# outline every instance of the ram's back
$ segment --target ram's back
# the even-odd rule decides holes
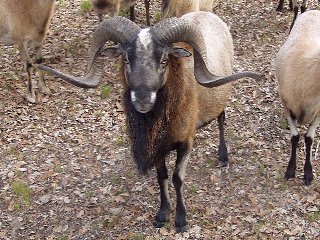
[[[232,37],[226,24],[222,20],[212,13],[204,12],[195,12],[184,15],[183,18],[193,22],[198,25],[202,33],[207,46],[207,52],[208,68],[211,73],[220,76],[232,75],[234,54]],[[219,87],[211,88],[205,88],[198,84],[195,84],[197,91],[197,105],[198,117],[197,126],[199,127],[215,119],[224,109],[231,94],[232,85],[231,83]],[[186,65],[191,63],[189,62],[186,61]],[[189,69],[193,69],[191,65]],[[193,76],[193,80],[195,83],[195,79]]]

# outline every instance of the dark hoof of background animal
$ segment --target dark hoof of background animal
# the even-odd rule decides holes
[[[310,186],[313,180],[313,174],[305,174],[304,177],[304,182],[306,186]]]
[[[179,233],[183,233],[187,231],[187,226],[183,226],[181,227],[176,227],[176,232]]]
[[[220,162],[220,166],[223,167],[227,167],[228,165],[228,161],[218,161]]]
[[[160,228],[164,227],[167,222],[164,222],[156,221],[155,220],[154,225],[156,228]]]
[[[285,174],[285,179],[287,180],[291,178],[295,178],[295,170],[287,169],[286,173]]]

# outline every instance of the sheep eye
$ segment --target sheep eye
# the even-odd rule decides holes
[[[162,65],[166,65],[168,62],[168,60],[167,59],[163,59],[161,62]]]
[[[124,63],[127,65],[130,64],[129,60],[128,59],[124,59]]]

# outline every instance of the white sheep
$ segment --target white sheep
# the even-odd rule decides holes
[[[213,6],[217,1],[218,0],[162,0],[162,17],[164,18],[176,16],[174,17],[180,17],[185,14],[190,12],[201,11],[205,11],[212,12]]]
[[[306,159],[304,167],[304,181],[306,185],[310,185],[313,179],[311,160],[312,156],[312,146],[316,128],[319,122],[320,110],[320,86],[318,90],[320,79],[320,11],[314,10],[303,13],[298,17],[294,25],[288,38],[277,54],[275,62],[276,71],[276,75],[279,82],[279,90],[290,129],[291,135],[291,157],[285,175],[286,179],[295,178],[296,162],[296,150],[299,139],[299,135],[297,127],[297,123],[308,124],[309,128],[305,136],[306,155]]]
[[[54,10],[55,0],[0,0],[0,43],[8,45],[17,44],[19,49],[23,64],[28,76],[26,99],[32,103],[36,102],[36,98],[32,81],[32,74],[33,70],[31,61],[28,52],[28,47],[29,43],[33,44],[35,48],[35,61],[38,65],[43,61],[41,52],[46,34],[48,30],[51,18]],[[49,94],[50,90],[45,83],[43,72],[39,69],[38,74],[39,79],[38,84],[39,91],[45,94]]]

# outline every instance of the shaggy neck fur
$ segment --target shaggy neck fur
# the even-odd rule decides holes
[[[127,115],[127,125],[131,143],[131,150],[135,162],[139,171],[143,174],[147,174],[149,169],[157,165],[157,161],[165,156],[168,150],[163,145],[164,142],[167,146],[166,140],[169,122],[169,115],[167,106],[168,102],[168,92],[166,88],[161,88],[157,94],[157,100],[153,108],[150,112],[143,114],[135,110],[131,102],[130,93],[128,88],[124,94],[124,103]]]
[[[158,91],[156,103],[151,111],[143,114],[135,110],[131,102],[130,93],[130,89],[125,89],[124,96],[124,105],[126,110],[127,124],[131,145],[131,151],[139,172],[142,174],[147,174],[149,169],[158,165],[163,159],[168,152],[174,149],[174,143],[170,142],[169,132],[169,128],[172,123],[171,123],[174,119],[174,113],[171,109],[177,109],[179,102],[179,91],[177,91],[179,84],[177,79],[170,79],[165,86]]]

